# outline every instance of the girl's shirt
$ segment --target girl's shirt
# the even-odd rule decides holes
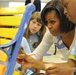
[[[31,52],[33,52],[38,45],[38,38],[39,38],[37,34],[33,34],[33,36],[32,34],[28,40],[28,42]]]
[[[23,49],[25,53],[31,53],[29,45],[26,39],[23,37],[22,39],[21,46]]]
[[[46,32],[41,43],[40,44],[34,51],[33,53],[36,55],[32,57],[35,57],[33,58],[40,60],[43,56],[49,49],[50,47],[53,43],[57,45],[56,46],[63,56],[66,61],[71,53],[72,53],[73,55],[72,50],[76,48],[74,48],[76,43],[75,40],[76,42],[76,27],[75,29],[75,33],[73,41],[69,49],[65,46],[60,36],[61,35],[56,36],[52,36],[52,34],[48,31]]]

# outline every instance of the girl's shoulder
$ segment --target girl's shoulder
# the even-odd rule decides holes
[[[27,41],[25,37],[24,38],[23,36],[22,41]]]

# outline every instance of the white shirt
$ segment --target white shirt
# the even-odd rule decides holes
[[[75,33],[73,41],[69,49],[65,46],[60,36],[61,35],[55,36],[54,36],[48,31],[46,32],[41,43],[40,44],[34,51],[33,54],[35,54],[33,57],[38,60],[42,59],[43,55],[48,51],[50,47],[53,43],[56,44],[57,47],[63,56],[65,60],[67,60],[72,50],[75,45],[74,45],[76,42],[75,43],[76,37],[76,27],[75,29]]]

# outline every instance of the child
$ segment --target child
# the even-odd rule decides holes
[[[35,48],[39,45],[46,31],[46,27],[42,24],[41,15],[41,13],[39,12],[34,12],[31,17],[28,25],[25,33],[24,32],[24,36],[27,40],[30,47],[31,52],[33,52]],[[26,52],[26,51],[25,50],[25,52]]]
[[[24,49],[26,46],[25,42],[24,42],[22,38],[22,42],[23,41],[21,45],[23,48],[24,52],[29,53],[34,51],[35,49],[40,43],[46,31],[46,26],[42,24],[41,15],[41,13],[37,11],[38,12],[35,12],[32,14],[29,22],[28,25],[24,34],[24,39],[25,37],[27,41],[30,49],[30,52],[28,52],[28,49]],[[25,75],[30,75],[30,72],[32,75],[33,72],[32,71],[28,69],[26,72],[27,73],[29,73]],[[35,72],[35,69],[32,70]]]

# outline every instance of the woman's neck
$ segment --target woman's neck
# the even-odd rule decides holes
[[[73,30],[67,33],[65,33],[61,34],[61,37],[63,42],[66,46],[68,48],[68,50],[71,45],[74,39],[75,31],[75,29],[73,29]]]
[[[73,37],[75,33],[75,29],[71,30],[70,32],[61,34],[62,39],[63,38],[66,38]]]

